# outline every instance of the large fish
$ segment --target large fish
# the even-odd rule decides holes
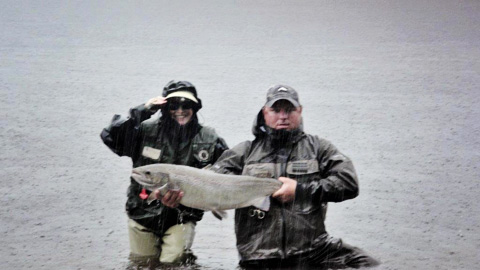
[[[281,187],[282,183],[276,179],[268,178],[260,178],[251,176],[219,174],[207,169],[199,169],[182,165],[162,164],[154,164],[133,168],[131,177],[145,188],[151,191],[159,189],[163,196],[170,189],[179,189],[183,191],[184,195],[179,203],[185,206],[213,212],[216,217],[221,218],[226,216],[225,210],[247,207],[252,205],[265,211],[269,211],[270,203],[269,196]],[[149,203],[154,199],[152,194],[148,199]]]

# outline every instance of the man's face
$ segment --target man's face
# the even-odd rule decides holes
[[[286,130],[292,130],[297,129],[300,125],[301,121],[301,117],[302,107],[295,107],[293,104],[286,100],[279,100],[270,107],[265,106],[262,111],[267,126],[277,130],[285,129]]]
[[[169,99],[167,104],[170,115],[179,125],[184,125],[188,123],[192,118],[193,114],[193,109],[192,109],[194,105],[193,101],[183,98],[172,98],[171,100]]]

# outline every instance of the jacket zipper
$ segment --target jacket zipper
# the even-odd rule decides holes
[[[280,176],[287,177],[286,171],[287,163],[290,157],[290,155],[293,149],[293,145],[289,147],[291,148],[290,149],[286,148],[284,148],[284,155],[282,159],[280,161],[282,162],[276,163],[276,167],[277,166],[280,166],[279,171],[277,167],[277,169],[280,173],[279,177]],[[281,210],[282,216],[282,259],[285,259],[287,255],[286,252],[286,237],[287,239],[286,231],[285,210],[283,202],[282,204]],[[277,156],[277,161],[278,159],[278,154]]]

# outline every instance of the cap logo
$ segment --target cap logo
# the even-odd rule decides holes
[[[287,90],[285,87],[281,87],[276,91],[279,92],[288,92],[288,88]]]

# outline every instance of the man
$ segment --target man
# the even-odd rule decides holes
[[[131,158],[134,167],[157,163],[181,164],[198,168],[214,163],[227,147],[225,141],[217,135],[214,129],[200,125],[196,113],[203,107],[195,87],[187,81],[171,81],[164,88],[162,95],[151,99],[147,102],[131,109],[129,117],[125,118],[115,114],[110,125],[102,131],[101,137],[105,144],[114,152],[120,156],[127,156]],[[178,197],[183,196],[181,192],[171,191],[162,198],[162,202],[156,201],[151,204],[146,203],[149,192],[132,179],[127,194],[126,210],[129,218],[128,225],[131,254],[131,258],[135,260],[142,260],[159,261],[163,263],[181,263],[195,259],[190,250],[193,240],[196,222],[200,221],[203,215],[203,211],[178,205]],[[161,110],[160,116],[150,118],[157,110]]]
[[[291,267],[334,268],[373,266],[379,263],[359,249],[345,244],[339,239],[329,236],[325,229],[324,221],[327,202],[338,202],[355,198],[359,192],[356,172],[350,159],[338,151],[336,147],[326,140],[303,132],[302,119],[302,111],[297,92],[291,87],[284,85],[275,85],[268,90],[266,103],[258,114],[253,127],[254,140],[244,142],[225,152],[211,169],[219,173],[278,178],[283,184],[280,189],[273,194],[270,211],[264,212],[253,207],[237,209],[235,213],[235,230],[241,266],[249,268]]]

